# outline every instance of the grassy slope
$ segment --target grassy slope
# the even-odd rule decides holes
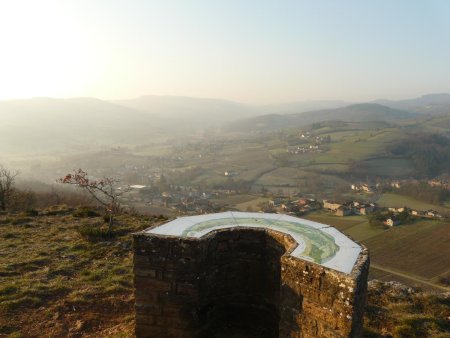
[[[331,137],[331,143],[320,146],[326,151],[318,153],[309,153],[296,155],[287,153],[286,148],[288,144],[295,145],[295,139],[300,133],[300,128],[288,129],[281,133],[277,133],[245,139],[237,139],[232,143],[225,145],[214,154],[208,153],[199,158],[199,150],[187,149],[183,150],[183,156],[182,166],[192,167],[199,166],[205,169],[204,173],[193,179],[191,183],[201,185],[217,184],[226,181],[223,172],[232,170],[240,173],[234,179],[254,182],[254,191],[260,189],[262,185],[271,187],[271,191],[276,191],[278,187],[292,187],[297,190],[302,189],[303,183],[302,179],[309,173],[318,174],[330,174],[337,180],[342,178],[341,174],[348,174],[355,162],[361,164],[363,172],[370,176],[405,178],[414,174],[414,167],[409,159],[394,157],[386,153],[386,146],[405,135],[406,130],[427,130],[431,132],[449,131],[445,124],[449,118],[436,117],[428,120],[424,119],[411,120],[390,124],[371,122],[362,122],[356,123],[342,122],[335,125],[329,124],[324,127],[312,131],[313,136]],[[175,164],[172,169],[178,169]],[[443,127],[436,130],[436,126]],[[297,142],[303,141],[299,137]]]
[[[11,335],[16,337],[61,336],[76,336],[82,331],[84,336],[115,336],[115,331],[129,337],[133,328],[133,317],[131,232],[140,230],[153,224],[147,218],[123,215],[117,220],[121,224],[115,227],[123,234],[110,242],[102,242],[92,243],[82,238],[76,230],[83,224],[92,224],[101,223],[100,218],[85,219],[73,218],[71,213],[52,216],[25,217],[21,215],[0,217],[0,337]]]
[[[211,201],[221,207],[228,208],[235,208],[241,211],[261,211],[261,205],[266,204],[271,199],[266,197],[262,197],[258,195],[244,194],[237,194],[235,195],[230,195],[222,197],[218,199],[211,199]]]
[[[261,205],[267,204],[270,199],[271,198],[263,197],[257,197],[253,199],[246,202],[240,203],[235,205],[236,208],[241,211],[249,211],[256,212],[261,210]]]
[[[364,333],[365,338],[446,338],[450,338],[450,323],[447,318],[450,314],[450,296],[432,295],[415,290],[396,283],[384,283],[377,281],[369,282],[368,297],[364,321],[365,328]]]
[[[76,230],[83,224],[96,224],[100,222],[99,218],[85,219],[74,218],[69,211],[59,215],[30,217],[18,215],[0,217],[0,337],[40,337],[44,336],[93,337],[133,337],[132,257],[130,233],[157,224],[160,220],[128,215],[119,216],[117,229],[121,235],[109,242],[90,242],[82,238]],[[369,287],[369,301],[366,312],[365,337],[388,338],[391,333],[396,337],[415,337],[409,332],[417,332],[416,337],[450,337],[444,333],[450,328],[444,318],[450,316],[448,299],[408,291],[384,284],[376,284]],[[348,226],[340,219],[335,219],[336,224],[341,222],[341,226]],[[355,218],[354,226],[361,220]]]

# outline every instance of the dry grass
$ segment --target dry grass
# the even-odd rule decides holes
[[[364,337],[371,338],[450,338],[450,323],[448,319],[450,315],[450,297],[447,295],[438,295],[426,293],[405,286],[398,283],[384,283],[377,281],[373,281],[369,284],[368,301],[366,308],[364,323],[365,327]]]
[[[24,215],[0,215],[0,337],[132,337],[134,326],[132,279],[132,262],[131,233],[160,223],[165,220],[140,216],[123,215],[118,218],[113,239],[91,241],[81,236],[79,230],[83,226],[100,226],[101,217],[73,217],[73,210],[53,208],[51,215],[28,216]],[[392,289],[389,285],[379,283],[370,288],[365,325],[366,337],[448,337],[449,322],[444,319],[450,316],[448,299],[417,292],[409,293]]]
[[[62,210],[60,214],[29,217],[18,215],[5,215],[0,218],[0,337],[83,336],[131,336],[133,327],[133,314],[131,233],[162,221],[138,216],[123,215],[118,218],[112,238],[89,240],[80,235],[80,229],[91,227],[102,228],[102,217],[81,218],[72,216],[72,212]]]

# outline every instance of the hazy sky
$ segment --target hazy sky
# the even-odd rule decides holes
[[[407,98],[433,92],[450,92],[450,1],[446,0],[339,0],[282,1],[240,0],[169,1],[131,0],[0,0],[0,99],[40,96],[61,97],[92,96],[106,99],[129,98],[147,94],[160,94],[223,98],[252,103],[263,103],[315,99],[368,100],[378,98]]]

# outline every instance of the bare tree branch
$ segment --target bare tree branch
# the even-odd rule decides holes
[[[17,171],[12,171],[8,169],[1,165],[0,166],[0,209],[5,211],[10,201],[14,188],[15,179],[19,172]]]
[[[109,231],[111,232],[114,216],[120,212],[120,203],[119,199],[125,192],[129,191],[129,186],[126,189],[120,190],[116,187],[119,181],[116,179],[108,177],[98,180],[90,179],[87,172],[83,171],[81,168],[56,180],[60,183],[74,185],[85,190],[99,203],[104,207],[109,217]]]

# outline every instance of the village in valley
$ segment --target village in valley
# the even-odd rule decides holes
[[[0,7],[0,338],[50,337],[219,338],[347,337],[358,338],[450,338],[450,0],[424,1],[106,1],[4,0]]]
[[[265,193],[260,195],[252,194],[255,199],[261,198],[265,201],[255,206],[256,208],[240,211],[256,211],[268,213],[282,213],[300,217],[304,216],[313,211],[321,211],[333,216],[341,217],[355,215],[366,216],[372,225],[382,224],[391,227],[409,223],[418,218],[433,219],[442,219],[449,215],[443,215],[439,212],[431,209],[423,210],[402,205],[381,206],[374,202],[370,201],[383,187],[388,186],[393,189],[398,189],[403,185],[420,183],[416,180],[395,180],[377,184],[361,183],[355,183],[350,185],[350,190],[357,193],[361,198],[341,200],[317,199],[310,195],[304,196],[300,193],[290,196]],[[241,210],[235,206],[221,203],[222,200],[238,197],[243,193],[239,188],[233,189],[202,189],[186,186],[174,186],[167,183],[164,175],[154,173],[151,177],[157,182],[152,186],[138,184],[129,186],[130,190],[127,194],[124,201],[126,206],[133,207],[144,204],[150,210],[159,210],[169,216],[189,214],[204,214],[228,210]],[[450,184],[445,180],[430,180],[426,183],[431,186],[439,186],[450,190]],[[225,171],[224,176],[233,177],[238,173]]]
[[[448,208],[439,201],[423,203],[415,199],[418,192],[427,190],[428,196],[450,191],[449,178],[445,175],[428,178],[412,178],[409,171],[412,164],[402,159],[384,157],[357,162],[356,155],[368,157],[369,142],[376,142],[373,152],[381,152],[390,138],[397,134],[390,128],[384,129],[352,130],[362,126],[334,122],[313,124],[310,129],[294,130],[235,138],[208,137],[202,136],[163,143],[158,146],[141,146],[137,148],[118,147],[98,153],[84,159],[90,165],[96,165],[89,173],[94,177],[114,176],[130,191],[124,195],[123,206],[144,213],[174,217],[187,214],[203,214],[231,210],[282,213],[302,217],[319,213],[324,217],[364,217],[371,225],[389,227],[408,224],[420,219],[444,219],[450,216]],[[348,152],[352,148],[351,156],[347,154],[347,162],[335,163]],[[384,165],[392,165],[392,172],[385,172]],[[147,156],[149,151],[161,153],[159,156]],[[69,160],[84,166],[78,157]],[[377,170],[375,175],[368,176],[373,170]],[[367,162],[375,168],[368,167]]]
[[[83,168],[92,178],[113,177],[126,193],[121,194],[121,208],[128,213],[140,214],[151,219],[173,219],[178,217],[232,211],[286,214],[330,226],[368,247],[371,252],[371,264],[370,277],[387,281],[396,280],[434,290],[446,288],[450,281],[443,252],[448,249],[448,229],[450,214],[450,188],[445,141],[437,134],[414,135],[409,128],[422,128],[436,133],[448,124],[449,118],[435,117],[394,122],[372,121],[324,121],[301,127],[261,130],[259,124],[243,122],[224,131],[211,130],[173,137],[160,137],[143,144],[122,144],[82,153],[66,153],[46,166],[39,160],[31,159],[21,167],[21,176],[29,175],[50,183],[75,168]],[[24,183],[23,189],[33,189],[29,181]],[[274,116],[269,116],[267,127],[271,128]],[[59,187],[52,187],[51,193],[58,194]],[[397,243],[402,242],[400,251]]]

